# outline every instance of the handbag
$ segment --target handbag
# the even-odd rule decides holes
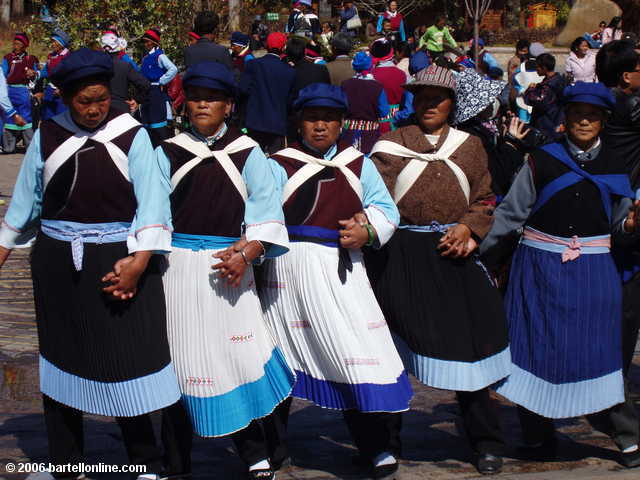
[[[358,13],[357,12],[354,16],[347,20],[346,25],[347,30],[351,30],[359,28],[362,26],[362,22],[360,18]]]

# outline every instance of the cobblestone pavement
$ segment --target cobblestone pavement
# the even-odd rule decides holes
[[[0,453],[0,478],[24,479],[24,474],[5,475],[4,464],[10,462],[43,462],[47,460],[47,445],[38,392],[37,363],[37,344],[27,251],[16,251],[0,273]],[[480,478],[470,463],[472,455],[457,428],[459,418],[454,396],[449,392],[427,388],[414,382],[415,394],[411,411],[404,415],[402,477],[406,480],[429,479],[469,479]],[[527,480],[584,479],[639,479],[640,471],[623,470],[617,463],[615,447],[607,437],[595,431],[582,418],[559,422],[560,456],[558,461],[542,464],[517,460],[516,446],[520,443],[520,432],[514,407],[502,401],[500,414],[508,445],[504,473],[496,478]],[[365,478],[350,462],[355,452],[340,413],[319,408],[302,401],[295,401],[291,419],[290,444],[295,466],[277,476],[279,480],[319,480],[340,479],[353,480]],[[225,439],[196,439],[193,454],[195,480],[234,480],[243,478],[243,466],[232,451],[230,442]],[[85,438],[86,464],[125,464],[126,460],[119,430],[112,419],[88,415],[85,421]],[[0,156],[0,197],[7,201],[22,157],[14,156]],[[640,357],[636,358],[631,387],[637,406],[640,401]],[[117,474],[95,474],[90,477],[100,480],[127,478]],[[4,215],[6,206],[0,206],[0,215]]]

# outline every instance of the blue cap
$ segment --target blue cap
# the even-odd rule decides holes
[[[52,83],[61,88],[68,86],[72,83],[87,77],[98,76],[113,77],[113,61],[111,56],[103,51],[97,51],[87,48],[82,48],[72,52],[63,59],[50,73],[49,77]]]
[[[602,83],[589,83],[581,81],[565,88],[563,94],[563,103],[567,104],[572,103],[585,103],[595,105],[608,110],[612,110],[615,106],[615,98],[610,89]]]
[[[68,48],[71,42],[70,36],[65,32],[58,28],[56,28],[51,36],[52,39],[56,41],[61,45],[66,48]]]
[[[294,0],[294,5],[298,3],[303,4],[309,7],[313,6],[312,5],[312,1],[310,0]]]
[[[371,69],[373,62],[371,56],[367,53],[363,51],[359,51],[354,57],[352,61],[352,66],[355,72],[359,72],[369,70]]]
[[[230,43],[236,45],[245,46],[249,45],[250,39],[249,35],[244,34],[244,33],[237,31],[236,31],[232,33]]]
[[[424,69],[428,67],[431,63],[430,57],[423,51],[419,50],[410,58],[409,67],[409,71],[411,75],[415,74],[419,71]]]
[[[222,91],[233,97],[235,93],[235,87],[233,75],[230,69],[225,65],[219,62],[206,61],[195,64],[188,69],[183,78],[183,87],[186,88],[190,86],[198,86]]]
[[[344,110],[348,110],[348,103],[346,95],[340,87],[329,84],[321,83],[315,83],[307,86],[300,91],[298,96],[294,103],[294,109],[299,110],[311,107],[323,107],[334,108]]]

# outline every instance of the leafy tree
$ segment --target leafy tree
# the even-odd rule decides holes
[[[99,39],[102,31],[112,25],[116,26],[121,35],[128,39],[130,50],[135,52],[138,59],[143,52],[140,43],[133,41],[140,37],[145,30],[152,27],[160,29],[162,36],[162,48],[174,62],[182,63],[182,50],[187,42],[186,34],[190,30],[194,15],[193,1],[189,0],[66,0],[62,2],[57,2],[54,13],[55,23],[43,21],[39,16],[35,16],[28,29],[32,37],[41,39],[49,36],[54,27],[59,27],[71,36],[73,48],[87,46]],[[38,12],[43,0],[36,0],[34,10]]]

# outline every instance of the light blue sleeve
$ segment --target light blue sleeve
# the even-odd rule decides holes
[[[164,54],[161,54],[158,58],[159,65],[167,71],[161,76],[158,82],[161,85],[167,85],[175,77],[178,72],[176,65]]]
[[[272,258],[286,253],[289,249],[289,240],[284,221],[284,215],[281,204],[282,194],[282,184],[277,181],[270,162],[259,147],[254,147],[246,161],[242,173],[243,179],[247,187],[248,197],[245,206],[245,232],[247,241],[257,240],[270,245],[265,253],[267,258]]]
[[[370,223],[375,229],[379,240],[373,245],[378,248],[388,242],[397,228],[400,221],[400,215],[398,209],[391,196],[379,172],[369,157],[365,157],[360,178],[363,188],[363,204],[365,213]]]
[[[161,146],[156,148],[155,153],[157,161],[160,171],[160,180],[163,189],[170,193],[172,189],[171,182],[171,172],[170,174],[171,166],[170,161]]]
[[[147,130],[141,128],[136,135],[128,154],[129,162],[129,176],[132,183],[137,201],[137,207],[136,212],[127,241],[127,245],[130,253],[138,251],[154,251],[154,253],[167,253],[171,251],[171,236],[172,228],[170,204],[170,183],[164,178],[166,173],[161,167],[161,163],[153,149]]]
[[[378,15],[377,30],[377,32],[381,32],[383,27],[383,15]]]
[[[486,52],[484,58],[485,63],[487,64],[489,68],[500,68],[500,67],[496,59],[488,52]]]
[[[7,59],[3,59],[2,62],[2,70],[5,76],[7,76],[9,73],[9,65]]]
[[[40,149],[40,133],[38,129],[35,134],[26,153],[18,176],[15,184],[10,206],[0,228],[0,245],[9,249],[25,244],[34,238],[39,224],[42,207],[44,158],[43,160]]]
[[[404,19],[402,19],[400,25],[400,30],[399,30],[402,42],[406,42],[406,35],[404,23]]]
[[[390,109],[386,93],[384,89],[382,89],[381,93],[378,100],[378,118],[382,118],[386,117],[389,113]]]
[[[17,113],[12,104],[8,95],[8,88],[6,80],[4,73],[0,72],[0,106],[4,111],[7,118],[9,118],[13,116]]]

